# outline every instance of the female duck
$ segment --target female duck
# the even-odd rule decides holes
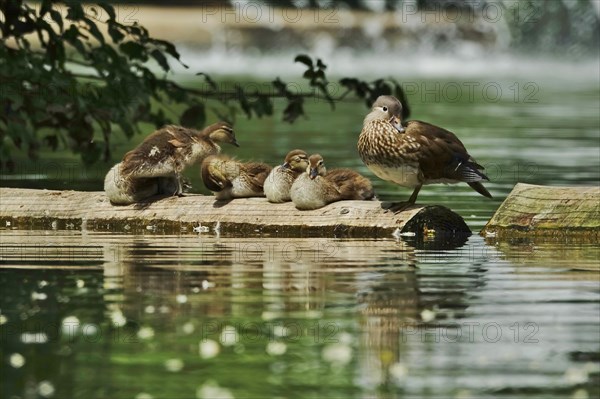
[[[283,164],[278,166],[273,169],[265,181],[264,186],[264,192],[269,202],[276,203],[291,201],[290,192],[291,187],[296,178],[304,172],[308,166],[308,155],[302,150],[297,149],[289,152],[286,156]]]
[[[157,194],[174,195],[181,195],[183,191],[183,185],[181,179],[181,174],[185,168],[200,161],[207,156],[219,153],[221,149],[218,143],[227,143],[238,146],[232,127],[224,122],[218,122],[200,131],[172,125],[166,126],[156,131],[150,135],[134,149],[126,153],[122,161],[111,168],[105,178],[104,185],[105,193],[113,204],[128,204],[135,203]]]
[[[217,200],[227,200],[235,198],[254,197],[264,197],[263,186],[266,179],[272,168],[264,163],[250,162],[246,163],[240,162],[225,156],[209,156],[202,161],[201,170],[202,180],[207,188],[215,193]]]
[[[442,128],[420,121],[409,121],[403,126],[401,122],[402,106],[397,98],[390,96],[380,96],[374,103],[371,111],[364,119],[363,128],[358,141],[359,154],[364,163],[377,177],[403,186],[415,189],[408,201],[394,207],[397,212],[415,203],[418,194],[423,184],[466,182],[473,189],[485,197],[493,197],[481,183],[490,179],[482,172],[484,168],[469,154],[461,141],[453,133]]]
[[[318,154],[310,155],[309,161],[309,165],[304,173],[299,176],[293,184],[290,192],[292,200],[297,208],[303,210],[318,209],[330,203],[342,200],[371,200],[374,196],[374,192],[370,181],[358,173],[349,169],[337,169],[327,172],[322,156]]]

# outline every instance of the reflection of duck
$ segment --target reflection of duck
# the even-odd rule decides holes
[[[277,203],[286,202],[291,200],[290,193],[291,186],[296,178],[305,171],[308,166],[308,157],[305,151],[296,149],[289,152],[286,156],[283,164],[278,166],[273,169],[265,181],[264,186],[264,192],[269,202]]]
[[[293,184],[290,192],[292,200],[298,209],[306,210],[311,209],[318,209],[330,203],[342,200],[368,200],[373,198],[374,194],[372,186],[369,180],[353,170],[347,169],[335,169],[327,173],[322,156],[318,154],[310,155],[309,162],[306,172],[300,175]]]
[[[105,178],[104,187],[107,196],[113,204],[130,204],[158,194],[175,195],[180,195],[183,191],[181,180],[181,174],[184,169],[210,155],[218,154],[220,150],[218,143],[229,143],[238,147],[232,127],[225,122],[218,122],[199,131],[171,125],[163,127],[150,135],[134,149],[126,153],[122,161],[111,168]]]
[[[253,162],[243,163],[224,156],[209,156],[202,162],[201,169],[201,173],[204,184],[210,190],[214,192],[218,200],[225,200],[234,198],[255,197],[264,197],[263,186],[264,182],[271,170],[270,166],[263,163]]]
[[[442,128],[420,121],[409,121],[404,128],[401,123],[402,105],[394,96],[380,96],[374,103],[371,111],[365,118],[362,131],[358,141],[358,149],[361,159],[374,174],[382,179],[396,183],[402,186],[414,188],[414,192],[401,209],[414,203],[423,184],[465,182],[480,194],[490,198],[492,197],[480,181],[489,180],[481,170],[483,169],[468,153],[463,144],[454,134]]]

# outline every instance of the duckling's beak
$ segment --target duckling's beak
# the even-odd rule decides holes
[[[290,169],[290,164],[288,162],[284,162],[282,165],[282,167],[286,169]]]
[[[399,133],[404,133],[405,129],[402,125],[400,118],[396,116],[394,116],[390,119],[390,123],[397,129]]]
[[[318,172],[317,168],[311,168],[310,171],[309,175],[310,179],[314,179],[318,176]]]
[[[230,143],[233,145],[237,147],[240,147],[236,139],[234,138],[232,142]]]

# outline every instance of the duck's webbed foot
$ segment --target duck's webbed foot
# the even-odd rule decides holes
[[[178,187],[177,192],[173,195],[175,195],[179,197],[185,197],[186,195],[190,190],[192,186],[190,181],[187,179],[182,177],[178,179]]]
[[[382,204],[382,208],[386,210],[386,212],[399,213],[409,208],[415,204],[408,201],[403,201],[405,202],[396,202],[386,203]]]
[[[181,192],[177,195],[182,196],[183,196],[191,190],[192,186],[191,181],[188,179],[184,177],[181,177],[179,181],[180,181],[180,184]]]
[[[417,197],[422,185],[418,185],[414,190],[411,196],[408,201],[390,203],[385,206],[382,205],[383,208],[390,212],[397,213],[401,212],[409,208],[414,205],[415,205]]]

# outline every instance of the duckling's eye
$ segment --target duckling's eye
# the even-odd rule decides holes
[[[323,165],[323,161],[319,161],[318,164],[319,165]]]
[[[388,111],[388,108],[385,106],[383,106],[382,109],[385,113],[386,112]]]

